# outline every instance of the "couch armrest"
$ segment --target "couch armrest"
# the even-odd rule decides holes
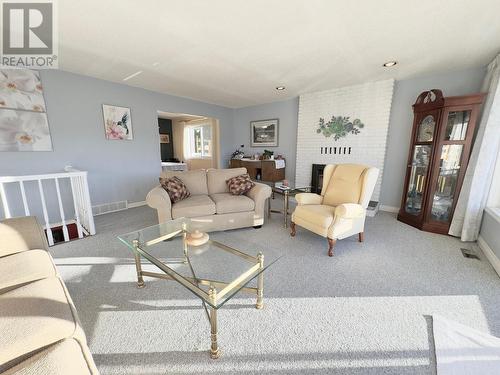
[[[317,205],[322,204],[323,198],[322,196],[314,193],[299,193],[295,195],[296,202],[297,200],[298,205]]]
[[[255,186],[248,192],[245,194],[255,202],[255,213],[257,218],[264,218],[265,214],[265,207],[266,199],[270,198],[272,192],[271,187],[265,184],[255,182]]]
[[[362,217],[365,212],[365,209],[359,204],[349,203],[345,203],[347,204],[342,204],[337,206],[335,210],[335,216],[340,218],[347,219],[352,219]]]
[[[48,243],[44,231],[34,216],[30,216],[28,217],[22,217],[6,219],[0,222],[0,257],[33,249],[39,249],[48,250]]]
[[[165,189],[158,185],[149,192],[146,199],[148,206],[157,210],[158,218],[158,222],[162,223],[172,219],[171,212],[171,201],[169,196]]]

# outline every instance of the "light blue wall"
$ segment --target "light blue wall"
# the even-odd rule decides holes
[[[418,95],[423,91],[435,88],[441,89],[446,96],[455,96],[479,92],[485,73],[485,67],[466,70],[396,81],[391,110],[386,156],[380,201],[383,205],[395,207],[399,207],[401,198],[413,119],[412,107]],[[245,150],[262,152],[263,148],[253,149],[248,148],[250,137],[249,121],[280,117],[280,147],[275,148],[283,153],[287,159],[287,178],[291,180],[295,179],[295,164],[298,115],[298,98],[290,100],[243,108],[234,110],[234,141],[235,145],[245,144]]]
[[[282,154],[286,159],[286,179],[295,180],[296,148],[297,135],[298,113],[298,98],[294,98],[289,100],[254,106],[241,108],[234,110],[234,125],[233,140],[234,148],[238,147],[242,144],[245,145],[244,150],[246,154],[251,155],[255,153],[263,153],[264,149],[273,150],[275,155]],[[250,147],[251,136],[250,127],[250,122],[258,120],[272,119],[279,118],[279,136],[278,147]]]
[[[444,96],[459,96],[479,92],[486,71],[484,67],[468,70],[415,78],[406,80],[396,81],[392,104],[385,163],[384,168],[384,177],[382,182],[380,202],[385,205],[395,207],[400,206],[406,169],[413,119],[412,106],[420,93],[433,88],[442,89]]]
[[[213,117],[220,120],[221,149],[221,162],[227,161],[233,148],[233,139],[232,126],[233,113],[232,109],[159,93],[61,71],[46,70],[41,73],[44,90],[53,145],[53,152],[0,152],[0,175],[14,175],[35,174],[62,171],[65,165],[69,164],[79,169],[89,171],[89,186],[93,205],[124,200],[132,202],[144,201],[147,193],[157,182],[161,168],[160,163],[159,136],[157,120],[157,111],[178,112]],[[134,137],[133,141],[109,141],[105,139],[102,112],[102,104],[113,104],[131,108],[131,117]]]
[[[264,148],[250,148],[250,121],[273,118],[280,118],[279,146],[274,150],[287,158],[286,174],[288,179],[294,180],[295,174],[296,143],[298,115],[298,98],[245,108],[232,109],[159,93],[61,71],[41,71],[54,150],[53,152],[0,152],[0,175],[36,174],[60,171],[68,164],[83,170],[88,170],[91,196],[94,205],[122,200],[133,202],[143,201],[150,188],[156,184],[160,169],[157,111],[179,112],[214,117],[220,119],[221,152],[220,161],[222,166],[227,166],[230,155],[239,144],[244,144],[247,153],[262,152]],[[381,198],[381,204],[398,207],[400,202],[412,121],[412,105],[420,92],[432,88],[441,88],[447,96],[472,93],[479,91],[485,71],[482,67],[463,71],[411,79],[396,82],[389,129],[388,145]],[[102,103],[131,107],[134,141],[107,141],[104,136],[102,113]]]

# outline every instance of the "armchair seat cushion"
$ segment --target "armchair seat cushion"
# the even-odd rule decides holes
[[[293,214],[293,220],[297,219],[305,221],[317,226],[324,228],[328,228],[332,223],[334,219],[335,207],[324,205],[298,205]]]
[[[75,337],[82,342],[86,342],[85,336],[77,318],[76,311],[63,282],[56,276],[31,283],[4,293],[0,294],[0,330],[2,339],[0,341],[0,365],[20,357],[27,353],[40,349],[66,338]]]
[[[56,276],[56,270],[53,262],[48,252],[44,250],[29,250],[23,252],[14,254],[1,258],[0,259],[0,294],[4,290],[19,285],[50,277]]]
[[[229,193],[220,193],[218,194],[213,194],[210,196],[215,203],[216,207],[216,213],[221,214],[252,211],[255,209],[255,202],[251,199],[244,195],[233,195]]]
[[[86,347],[81,345],[76,339],[65,339],[49,347],[20,363],[3,373],[5,375],[40,375],[44,374],[59,375],[84,375],[99,374]]]
[[[216,206],[214,202],[210,198],[208,195],[193,195],[189,197],[178,202],[172,204],[172,218],[175,219],[179,218],[184,217],[190,218],[203,216],[212,215],[216,213]]]

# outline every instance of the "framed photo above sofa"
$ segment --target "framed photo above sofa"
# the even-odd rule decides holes
[[[274,147],[278,146],[278,137],[279,119],[269,119],[265,120],[254,121],[250,122],[251,132],[251,147]]]

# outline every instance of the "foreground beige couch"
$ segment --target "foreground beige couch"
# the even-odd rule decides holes
[[[0,374],[39,375],[47,374],[62,375],[99,374],[86,344],[86,338],[78,319],[75,307],[62,280],[58,274],[50,254],[44,232],[33,216],[3,220],[0,224]]]
[[[199,219],[211,224],[211,230],[225,230],[252,226],[257,227],[264,223],[266,201],[271,195],[271,189],[268,185],[257,183],[246,195],[236,196],[230,194],[226,182],[230,178],[247,173],[246,168],[234,168],[230,169],[220,169],[198,170],[185,172],[179,171],[167,171],[162,173],[162,177],[178,176],[184,183],[190,192],[191,196],[179,202],[172,204],[167,192],[159,185],[154,188],[148,193],[146,201],[149,206],[157,210],[159,223],[182,217]]]

